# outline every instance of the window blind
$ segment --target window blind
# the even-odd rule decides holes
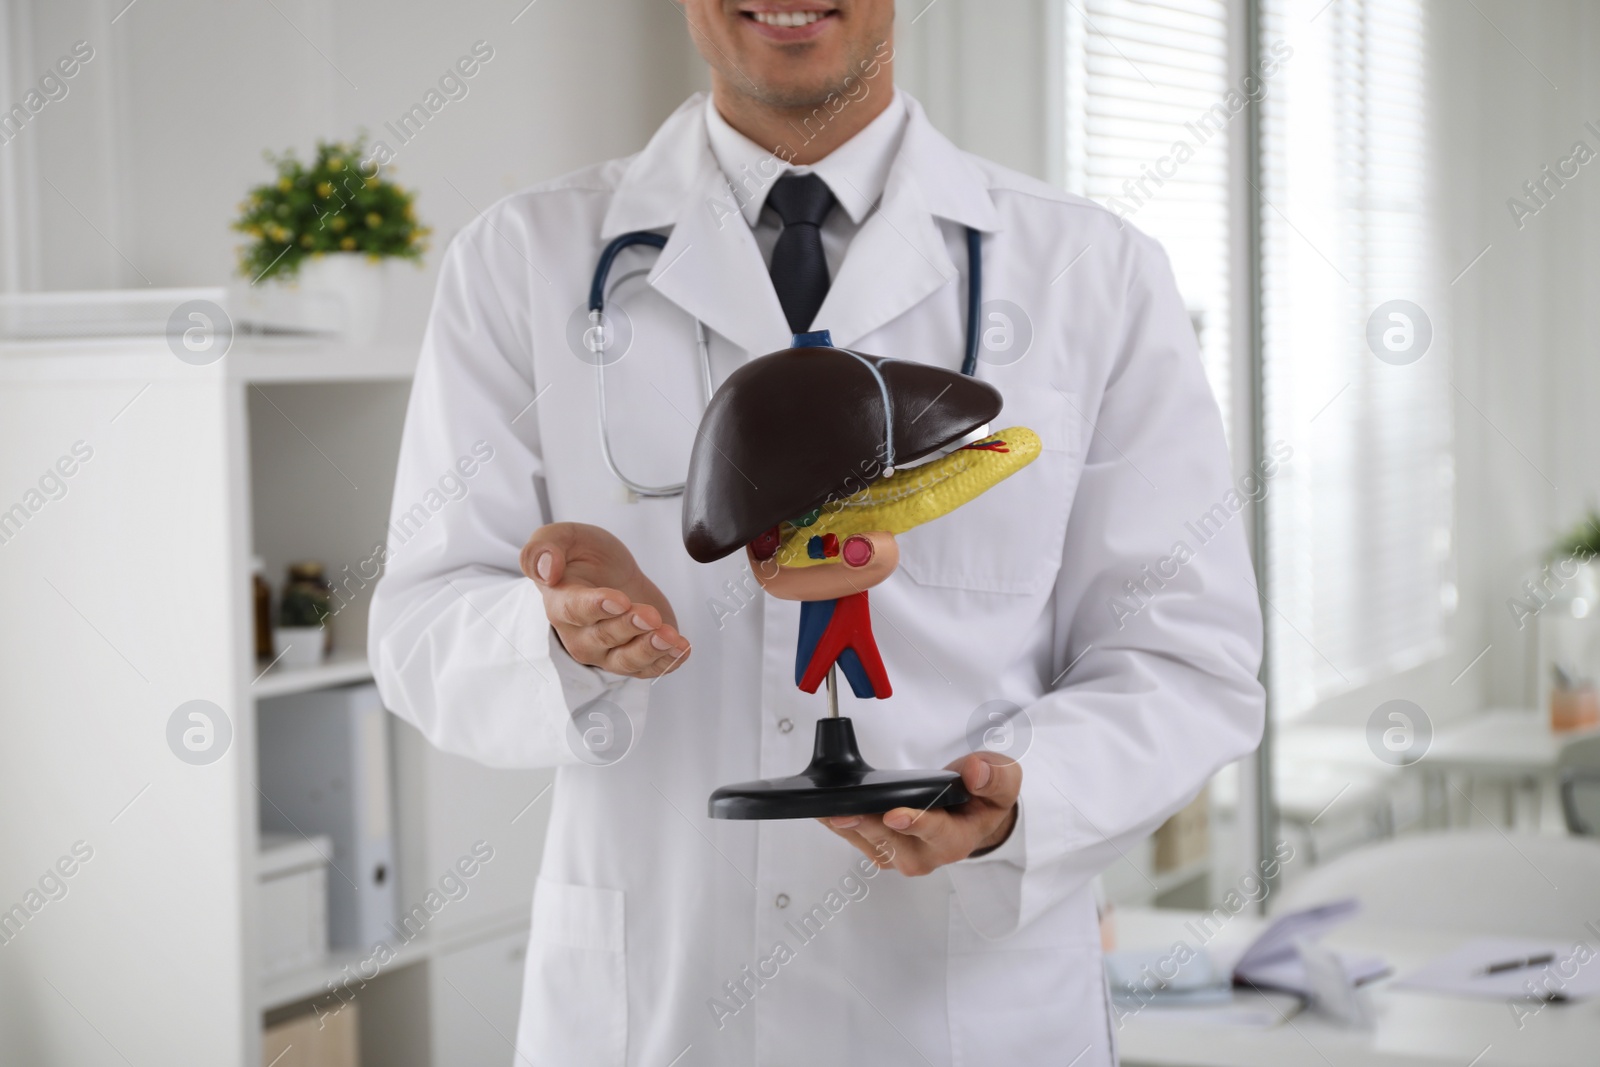
[[[1263,373],[1266,439],[1292,448],[1292,457],[1272,481],[1267,506],[1270,669],[1275,714],[1292,717],[1330,697],[1424,662],[1445,650],[1447,616],[1455,604],[1452,535],[1453,462],[1449,364],[1441,337],[1420,348],[1430,312],[1441,308],[1429,210],[1427,66],[1424,0],[1263,0],[1263,47],[1287,41],[1293,49],[1263,103],[1262,183]]]
[[[1227,0],[1064,0],[1065,181],[1068,189],[1102,204],[1164,245],[1195,326],[1208,379],[1223,411],[1230,410],[1230,335],[1228,142],[1239,134],[1237,113],[1229,109]]]

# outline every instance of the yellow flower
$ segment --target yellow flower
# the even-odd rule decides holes
[[[300,242],[302,246],[309,248],[313,245],[314,241],[313,237],[309,233],[301,236]]]
[[[369,212],[365,218],[366,223],[369,228],[377,228],[382,224],[383,220],[381,214],[374,212]]]
[[[280,190],[286,192],[291,190],[293,186],[292,180],[289,177],[285,176],[278,179],[277,186]]]
[[[414,221],[416,216],[415,215],[414,207],[408,203],[404,210],[404,218],[409,221]]]
[[[319,197],[327,198],[332,196],[333,192],[333,186],[328,182],[320,182],[317,187],[317,193]]]
[[[331,219],[330,224],[331,228],[337,233],[342,233],[346,228],[348,224],[346,219],[342,216],[336,216]]]
[[[356,249],[356,241],[354,237],[346,236],[340,242],[340,248],[348,251]]]
[[[250,236],[258,239],[263,236],[263,232],[260,226],[250,226],[245,228],[245,232]]]
[[[343,158],[338,156],[331,156],[328,161],[329,169],[336,171],[342,170],[345,164]]]

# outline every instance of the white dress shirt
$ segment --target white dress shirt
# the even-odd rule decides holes
[[[705,113],[710,146],[746,221],[751,227],[764,261],[770,266],[772,250],[784,225],[776,213],[765,205],[772,184],[785,173],[815,173],[825,181],[837,202],[820,229],[830,280],[836,278],[852,238],[881,199],[892,164],[899,151],[908,118],[906,105],[896,89],[889,105],[862,130],[817,163],[807,166],[792,166],[732,128],[707,95]]]

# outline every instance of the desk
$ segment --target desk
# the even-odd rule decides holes
[[[1158,1018],[1159,1009],[1147,1008],[1124,1019],[1117,1037],[1123,1064],[1127,1067],[1386,1067],[1592,1067],[1600,1058],[1600,1000],[1546,1006],[1536,1015],[1524,1018],[1521,1031],[1507,1003],[1446,997],[1392,989],[1392,976],[1367,987],[1376,1023],[1370,1031],[1350,1031],[1307,1011],[1269,1029],[1241,1029]],[[1323,939],[1329,947],[1384,956],[1399,975],[1475,935],[1386,929],[1365,925],[1358,918]],[[1197,936],[1183,925],[1202,913],[1120,907],[1116,912],[1117,947],[1127,949],[1169,948],[1178,940],[1198,948]],[[1227,922],[1211,946],[1246,943],[1261,927],[1261,919],[1243,913]]]
[[[1515,792],[1525,788],[1532,797],[1535,829],[1544,811],[1559,812],[1556,774],[1564,749],[1574,741],[1596,735],[1596,728],[1558,733],[1550,729],[1548,715],[1528,709],[1495,709],[1439,727],[1430,748],[1418,766],[1444,789],[1447,812],[1454,796],[1448,784],[1451,775],[1502,786],[1505,791],[1504,816],[1508,825],[1515,824]]]

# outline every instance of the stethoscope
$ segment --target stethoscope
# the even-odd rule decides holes
[[[620,470],[611,447],[606,399],[604,347],[606,342],[603,318],[606,285],[613,262],[621,251],[635,245],[646,245],[660,251],[668,241],[665,235],[644,231],[634,231],[618,236],[606,245],[597,262],[588,300],[589,328],[585,333],[584,344],[594,357],[600,447],[601,455],[609,472],[627,489],[640,498],[668,498],[682,495],[685,483],[662,486],[649,486],[633,481]],[[968,278],[966,344],[962,373],[970,376],[975,373],[980,345],[980,310],[982,302],[981,261],[981,232],[967,226]],[[699,357],[703,405],[708,405],[713,392],[708,335],[704,325],[697,317],[694,321],[695,341]]]

